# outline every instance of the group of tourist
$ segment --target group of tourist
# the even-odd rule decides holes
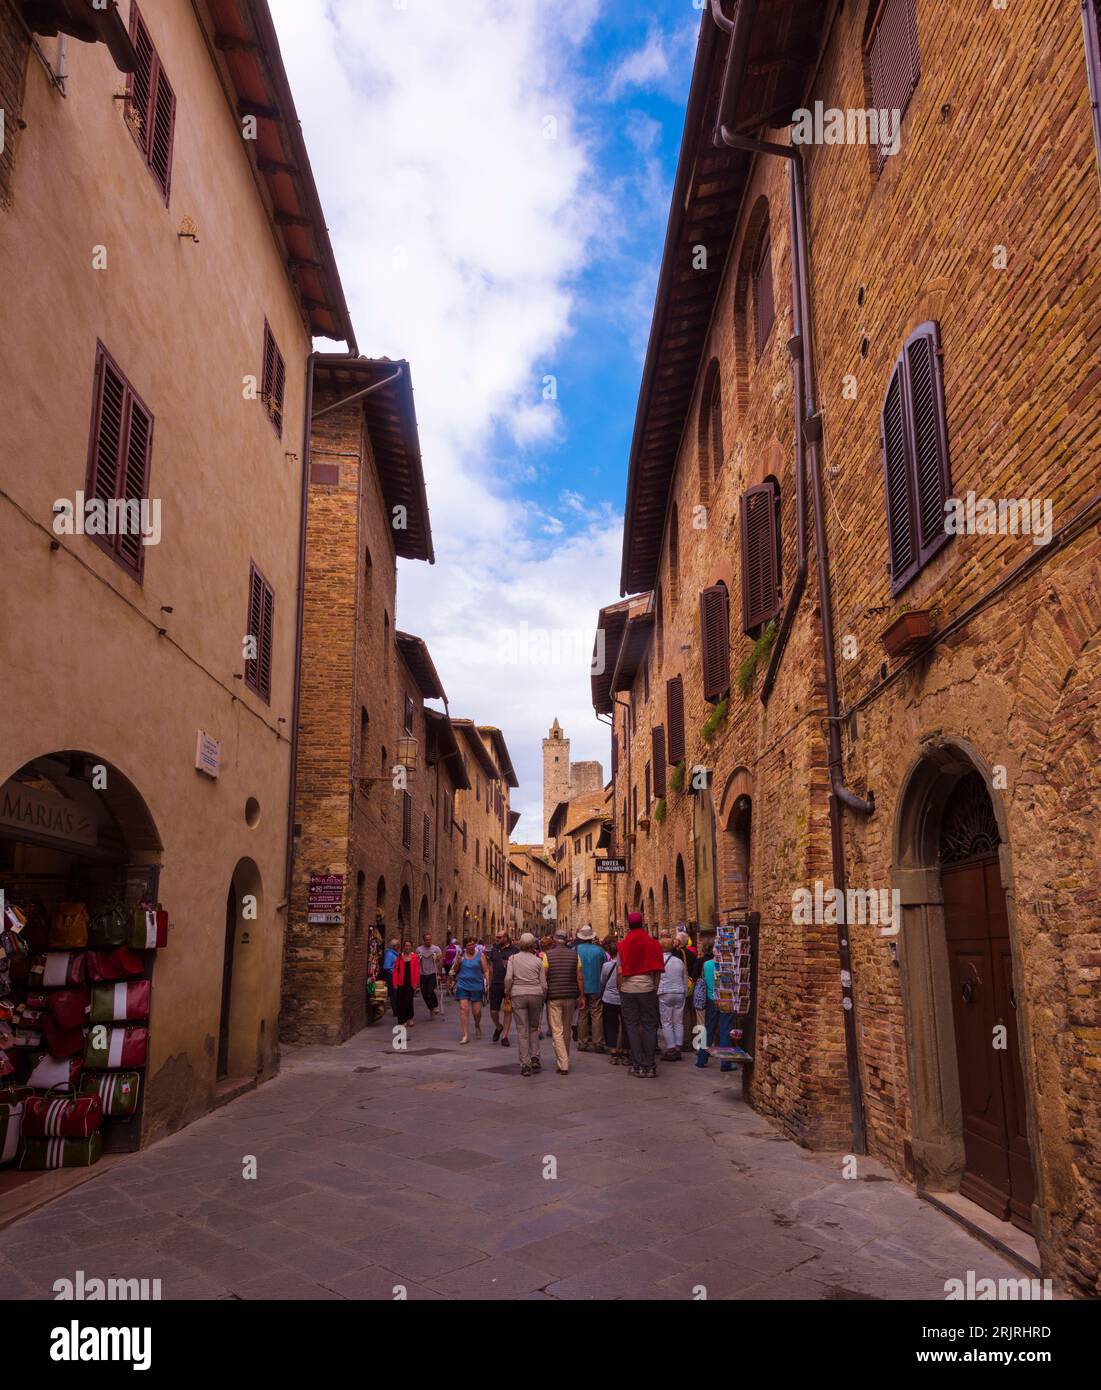
[[[562,929],[539,939],[527,931],[515,943],[502,931],[488,948],[471,937],[460,945],[451,934],[442,950],[426,932],[421,947],[392,938],[382,961],[382,972],[397,1023],[412,1026],[415,992],[419,989],[432,1018],[441,1013],[439,976],[458,1003],[462,1045],[482,1036],[482,1008],[488,1003],[494,1031],[492,1041],[508,1048],[514,1019],[522,1077],[541,1071],[540,1041],[549,1033],[558,1075],[569,1075],[571,1041],[581,1050],[609,1054],[612,1065],[628,1065],[630,1077],[656,1078],[659,1031],[663,1045],[661,1059],[673,1063],[694,1050],[694,1033],[702,1011],[708,1045],[719,1034],[719,1017],[714,1000],[714,960],[700,958],[685,930],[654,939],[638,912],[630,914],[626,937],[597,942],[592,926],[581,926],[573,940]],[[709,1051],[695,1048],[698,1067],[708,1064]]]

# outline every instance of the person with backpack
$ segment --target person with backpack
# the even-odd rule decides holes
[[[579,1010],[577,1038],[579,1052],[592,1050],[604,1054],[607,1050],[604,1042],[602,972],[607,959],[603,949],[594,939],[594,931],[591,925],[584,925],[578,930],[576,949],[581,966],[584,989],[584,997]]]
[[[663,937],[660,943],[665,963],[658,987],[658,999],[660,1022],[665,1049],[663,1056],[664,1061],[678,1061],[682,1059],[683,1025],[685,1000],[688,989],[688,972],[682,953],[677,951],[673,938]]]
[[[568,1075],[572,1017],[580,1001],[583,1006],[585,993],[581,964],[576,951],[568,945],[566,931],[557,931],[554,937],[554,945],[546,954],[547,984],[547,1006],[552,1042],[556,1057],[558,1075]]]

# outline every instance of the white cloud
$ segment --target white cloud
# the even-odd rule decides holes
[[[386,0],[330,0],[324,9],[295,0],[270,0],[362,353],[410,359],[437,559],[435,567],[400,563],[398,623],[426,639],[456,713],[502,727],[522,783],[516,807],[537,809],[541,793],[541,740],[556,713],[575,740],[574,756],[607,759],[606,738],[592,716],[586,667],[514,665],[494,660],[499,629],[585,629],[591,642],[597,607],[617,596],[621,523],[616,516],[569,507],[569,526],[509,490],[534,474],[530,461],[495,457],[493,441],[510,437],[520,449],[555,441],[564,427],[558,406],[537,397],[571,328],[576,282],[593,253],[593,239],[614,218],[578,120],[572,60],[599,13],[599,0],[410,0],[403,9]],[[542,837],[541,813],[519,825],[517,836]]]
[[[699,32],[699,16],[668,33],[651,27],[644,44],[621,60],[610,80],[607,95],[610,100],[617,99],[630,89],[645,90],[680,97],[687,86],[685,68],[690,61]]]

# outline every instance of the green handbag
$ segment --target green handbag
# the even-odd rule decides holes
[[[89,929],[89,940],[92,947],[103,948],[114,947],[126,944],[128,937],[130,917],[122,897],[115,897],[104,902],[96,910],[91,919]]]

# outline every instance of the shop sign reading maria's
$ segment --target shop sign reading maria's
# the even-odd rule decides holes
[[[0,830],[30,832],[87,845],[95,845],[97,841],[95,820],[82,808],[58,795],[40,791],[15,781],[7,781],[0,790]]]

